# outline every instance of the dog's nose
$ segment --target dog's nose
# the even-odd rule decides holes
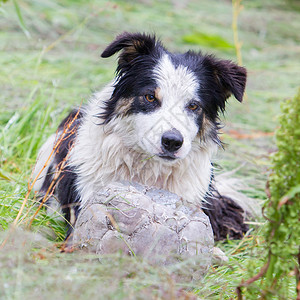
[[[164,133],[162,137],[161,142],[163,149],[168,151],[171,152],[175,152],[180,149],[183,143],[183,137],[179,131],[175,129],[174,129]]]

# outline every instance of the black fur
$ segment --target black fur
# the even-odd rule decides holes
[[[211,121],[215,121],[218,116],[219,111],[224,112],[226,101],[232,93],[237,100],[241,102],[244,93],[246,82],[247,73],[245,68],[238,66],[232,62],[227,60],[220,60],[211,55],[204,55],[200,52],[197,53],[192,51],[189,51],[183,54],[171,54],[171,59],[175,65],[181,65],[185,66],[193,72],[199,78],[199,82],[201,82],[201,87],[199,90],[199,99],[201,99],[201,105],[204,111]]]
[[[42,198],[47,192],[50,186],[52,181],[53,181],[53,177],[54,175],[55,169],[53,165],[52,164],[49,168],[42,185],[41,189],[39,193],[40,193],[40,198]]]
[[[62,173],[61,172],[60,180],[57,186],[57,191],[56,189],[58,199],[60,199],[61,204],[64,215],[69,224],[73,226],[79,212],[79,206],[80,197],[76,189],[76,180],[77,176],[73,169],[68,168],[70,167],[65,167]],[[71,218],[72,213],[74,213],[74,219]],[[70,228],[69,231],[70,233]]]
[[[75,225],[70,223],[75,220],[71,220],[71,215],[73,211],[76,220],[76,218],[79,212],[79,205],[80,197],[76,189],[76,185],[75,184],[77,176],[75,172],[69,166],[63,167],[63,169],[58,179],[58,182],[56,190],[58,198],[60,201],[62,208],[64,214],[66,219],[70,225]],[[83,117],[83,113],[79,110],[74,110],[60,123],[59,128],[60,132],[65,132],[65,137],[59,147],[55,155],[55,163],[58,165],[66,159],[69,152],[73,145],[76,136],[77,130],[81,123]],[[69,228],[67,237],[70,234],[71,226]]]
[[[150,113],[157,109],[161,106],[161,103],[159,101],[155,101],[151,103],[147,101],[145,101],[144,96],[135,96],[133,101],[131,107],[128,111],[128,113],[137,113],[142,112],[145,114]],[[149,88],[149,92],[145,91],[144,95],[148,93],[154,94],[153,93],[153,91],[154,89]]]
[[[118,101],[123,98],[130,98],[144,95],[141,89],[155,90],[156,84],[151,72],[157,63],[163,52],[165,51],[160,42],[157,42],[154,36],[143,34],[135,34],[123,33],[117,37],[115,41],[108,46],[104,51],[101,56],[105,58],[110,56],[121,50],[123,50],[119,57],[117,71],[116,69],[117,78],[117,82],[115,85],[115,89],[110,100],[105,103],[105,113],[100,115],[100,118],[104,119],[104,123],[108,123],[116,114],[115,110]],[[133,105],[130,112],[133,113],[136,111],[136,106]],[[136,99],[135,103],[139,103]]]
[[[121,50],[124,50],[119,57],[117,72],[121,75],[128,70],[134,61],[141,56],[153,54],[154,52],[159,53],[163,48],[162,44],[158,41],[154,35],[150,35],[141,33],[136,33],[132,34],[127,32],[125,32],[116,37],[116,39],[102,52],[101,57],[105,58],[109,57],[113,55]]]
[[[244,223],[245,217],[245,213],[243,209],[235,202],[231,198],[227,197],[221,195],[215,187],[215,179],[213,169],[212,169],[209,187],[208,191],[205,196],[205,201],[203,201],[202,208],[203,212],[209,217],[210,221],[213,231],[214,235],[214,239],[217,241],[229,239],[239,239],[243,238],[244,234],[249,230],[249,226]],[[214,165],[212,163],[212,168]]]
[[[211,55],[204,55],[200,52],[189,51],[183,54],[173,54],[167,51],[157,39],[153,36],[138,33],[134,34],[127,33],[123,33],[116,38],[102,53],[102,57],[108,57],[122,50],[119,56],[117,71],[117,82],[111,99],[105,103],[105,113],[98,116],[103,119],[104,123],[108,123],[116,115],[116,107],[119,100],[126,98],[135,98],[145,94],[144,89],[148,87],[148,89],[154,91],[156,86],[152,71],[163,54],[167,53],[175,66],[183,65],[189,69],[198,77],[201,84],[199,91],[199,99],[201,99],[201,107],[211,122],[215,124],[215,132],[212,133],[212,137],[219,145],[220,142],[217,136],[217,132],[219,128],[218,112],[224,112],[226,100],[232,93],[237,100],[241,102],[244,93],[246,82],[246,69],[237,65],[230,61],[226,60],[219,60]],[[147,112],[150,110],[139,106],[140,102],[135,99],[132,104],[132,108],[126,113]],[[201,116],[199,119],[199,129],[202,122]]]
[[[73,144],[76,134],[77,129],[81,123],[83,115],[83,114],[84,113],[77,109],[73,109],[69,114],[60,124],[58,128],[58,132],[60,133],[64,132],[64,137],[60,145],[55,154],[55,162],[58,164],[63,161],[66,157]]]
[[[218,191],[214,188],[213,188],[210,195],[206,197],[205,201],[202,208],[205,214],[209,217],[210,221],[214,234],[215,241],[216,240],[237,239],[241,239],[245,233],[249,230],[249,226],[244,223],[245,216],[244,218],[245,213],[243,209],[235,202],[231,198],[224,196],[220,195]]]
[[[80,197],[75,187],[75,183],[77,176],[75,172],[68,166],[61,168],[61,164],[66,160],[69,152],[73,145],[76,135],[77,130],[82,120],[83,114],[80,110],[73,110],[60,124],[58,128],[58,139],[64,133],[64,137],[56,151],[53,163],[50,165],[39,195],[43,197],[46,193],[54,180],[55,191],[49,191],[56,195],[59,200],[64,216],[66,219],[69,227],[67,237],[72,232],[72,225],[71,214],[74,213],[75,220],[79,212],[79,205]],[[54,179],[54,173],[61,169],[61,171],[55,181]]]

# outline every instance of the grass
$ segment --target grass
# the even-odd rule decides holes
[[[137,31],[156,32],[171,50],[184,51],[191,49],[214,53],[218,56],[236,60],[231,26],[232,10],[230,1],[189,0],[185,1],[63,1],[23,1],[18,2],[29,37],[20,26],[13,2],[9,1],[0,7],[0,89],[0,226],[2,241],[7,235],[7,231],[17,215],[27,192],[28,181],[39,148],[49,135],[55,132],[57,126],[70,108],[86,102],[92,91],[100,88],[112,79],[117,58],[104,60],[99,57],[102,50],[121,31]],[[73,253],[68,255],[60,253],[56,245],[62,241],[65,231],[63,224],[47,216],[42,210],[33,221],[32,231],[37,233],[17,232],[0,252],[0,299],[41,298],[71,299],[103,296],[109,299],[143,299],[147,298],[168,299],[188,299],[197,296],[203,299],[228,299],[236,297],[235,287],[245,275],[246,270],[260,266],[252,261],[259,260],[263,241],[258,226],[242,241],[232,241],[218,245],[229,255],[230,260],[227,265],[213,268],[203,280],[191,282],[186,276],[189,271],[180,264],[167,268],[150,266],[145,261],[123,257],[119,254],[99,263],[95,257]],[[255,1],[245,0],[243,10],[239,16],[239,38],[243,43],[242,48],[243,62],[249,73],[247,97],[243,106],[231,98],[224,119],[226,125],[222,139],[227,144],[225,152],[220,151],[217,160],[224,170],[231,170],[241,166],[235,174],[253,189],[246,192],[253,197],[264,200],[264,188],[268,172],[268,155],[275,150],[272,133],[276,127],[280,101],[294,95],[299,84],[300,54],[299,41],[300,24],[299,13],[292,1],[275,0]],[[18,223],[24,229],[36,210],[34,194],[32,194]],[[41,235],[46,236],[47,240],[34,241]]]

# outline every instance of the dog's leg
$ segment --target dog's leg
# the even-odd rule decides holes
[[[210,220],[214,234],[215,240],[234,239],[241,239],[246,232],[247,232],[249,228],[247,224],[245,224],[245,213],[243,209],[235,202],[230,197],[220,195],[217,190],[213,189],[210,194],[211,195],[206,196],[206,200],[203,204],[203,210]]]

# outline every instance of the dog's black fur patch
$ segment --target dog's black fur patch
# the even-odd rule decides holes
[[[210,196],[206,196],[206,198],[203,204],[202,208],[205,214],[209,217],[212,228],[213,230],[215,241],[230,239],[241,239],[244,235],[249,229],[248,225],[244,223],[245,216],[244,218],[245,213],[243,209],[235,202],[231,198],[224,196],[220,195],[218,191],[214,188],[211,192]]]

